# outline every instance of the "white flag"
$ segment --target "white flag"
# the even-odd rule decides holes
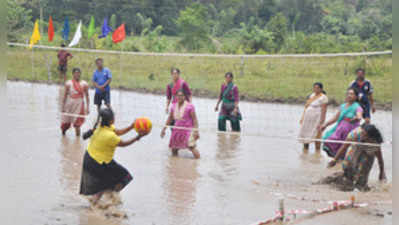
[[[79,43],[80,39],[82,36],[81,28],[82,22],[80,21],[78,25],[77,29],[71,42],[68,47],[71,47],[77,45]]]

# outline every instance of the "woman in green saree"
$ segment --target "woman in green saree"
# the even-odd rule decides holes
[[[239,110],[239,94],[237,86],[233,82],[233,75],[230,71],[225,74],[225,83],[221,87],[220,95],[215,109],[216,113],[219,109],[219,106],[222,101],[222,106],[219,115],[218,123],[218,127],[219,131],[226,131],[226,120],[229,120],[231,123],[231,127],[234,132],[240,132],[241,130],[240,125],[240,121],[242,118],[241,114]]]

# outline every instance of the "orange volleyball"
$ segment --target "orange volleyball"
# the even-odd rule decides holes
[[[142,117],[144,118],[138,118],[135,120],[134,129],[135,129],[137,133],[149,133],[151,131],[152,127],[152,123],[148,118]]]

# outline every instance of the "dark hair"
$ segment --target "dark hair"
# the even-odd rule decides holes
[[[230,78],[234,78],[234,76],[232,72],[227,72],[225,75],[225,77],[229,76]]]
[[[76,67],[72,69],[72,74],[76,72],[82,73],[81,72],[80,68],[79,68]]]
[[[62,42],[61,47],[65,47],[67,46],[63,43]]]
[[[321,82],[316,82],[312,85],[314,86],[318,85],[317,86],[321,89],[323,94],[327,94],[325,90],[324,92],[323,85]]]
[[[361,71],[364,73],[365,73],[365,69],[363,68],[357,68],[355,72],[357,73]]]
[[[357,88],[356,88],[351,87],[347,89],[347,92],[351,90],[353,90],[355,94],[356,98],[355,102],[356,101],[360,100],[358,98],[359,92]]]
[[[97,127],[100,122],[100,118],[101,120],[101,126],[109,126],[111,125],[111,121],[114,120],[114,114],[112,110],[108,108],[104,108],[106,109],[100,109],[98,114],[97,119],[92,129],[89,130],[84,133],[82,137],[85,140],[91,137],[94,131]]]
[[[103,59],[102,58],[98,58],[94,61],[97,63],[99,61],[103,62]]]
[[[178,68],[174,67],[171,68],[171,72],[172,74],[175,70],[178,74],[180,74],[180,70]]]
[[[383,142],[383,138],[380,132],[375,126],[375,125],[364,123],[361,127],[367,134],[367,136],[374,140],[379,144],[381,144]]]

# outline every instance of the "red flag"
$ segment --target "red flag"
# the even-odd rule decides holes
[[[54,33],[53,21],[51,15],[49,19],[48,34],[48,41],[51,41],[49,42],[53,41]]]
[[[125,38],[126,37],[125,28],[125,24],[123,24],[119,26],[114,32],[112,36],[112,39],[114,43],[122,42]]]

